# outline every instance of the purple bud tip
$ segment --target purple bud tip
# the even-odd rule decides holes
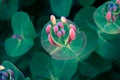
[[[54,30],[55,35],[58,31],[58,26],[56,24],[53,28]]]
[[[65,23],[67,22],[67,19],[63,16],[62,15],[61,20],[64,24]]]
[[[61,33],[62,31],[62,35],[65,35],[65,31],[62,27]]]
[[[56,19],[54,15],[52,15],[51,14],[50,19],[53,25],[57,24],[56,23]]]
[[[2,75],[2,79],[0,79],[1,80],[5,80],[7,79],[3,76]]]
[[[60,28],[64,28],[64,26],[62,22],[58,22],[58,26],[60,26]]]
[[[14,76],[14,72],[13,71],[9,69],[10,70],[6,70],[12,75],[10,76]]]
[[[3,75],[6,77],[8,77],[8,73],[7,72],[3,72]]]
[[[112,12],[108,11],[105,17],[108,22],[110,22],[111,18],[111,13]]]
[[[49,34],[50,33],[51,25],[49,25],[51,24],[47,25],[46,29],[46,33]]]
[[[72,27],[75,32],[76,32],[76,28],[75,25],[71,24],[69,25],[71,29]]]
[[[57,34],[58,37],[60,38],[62,35],[61,31],[58,31]]]
[[[13,37],[11,38],[17,38],[16,34],[15,34],[11,36]]]

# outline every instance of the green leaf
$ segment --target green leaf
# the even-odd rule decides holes
[[[16,11],[17,13],[18,7],[18,0],[4,0],[4,2],[0,2],[0,20],[10,20],[8,19],[12,18],[13,15]],[[1,0],[1,1],[2,1],[3,0]]]
[[[25,38],[21,40],[19,40],[15,38],[8,38],[5,42],[5,50],[8,55],[12,57],[18,57],[26,53],[33,45],[33,41],[28,39],[25,39]]]
[[[72,4],[72,0],[50,0],[50,5],[53,12],[54,13],[58,16],[60,17],[63,16],[67,17],[69,15],[71,8]]]
[[[102,32],[98,32],[99,36],[98,45],[97,49],[95,51],[100,55],[106,59],[114,60],[115,59],[119,59],[120,55],[119,53],[120,45],[119,46],[120,42],[120,34],[114,35],[116,34],[107,34]]]
[[[110,69],[111,67],[112,69],[112,67],[109,62],[100,56],[96,53],[92,53],[85,61],[79,63],[79,70],[81,74],[85,76],[90,78],[95,76],[101,73],[102,72],[103,72]]]
[[[87,6],[89,7],[85,7],[79,10],[75,16],[74,18],[74,22],[80,27],[84,27],[85,25],[89,25],[91,28],[96,29],[96,24],[94,23],[93,14],[96,9],[97,8],[93,7]]]
[[[106,14],[108,11],[107,12],[107,7],[106,7],[109,2],[110,1],[107,2],[102,5],[97,9],[96,10],[94,13],[93,18],[94,16],[94,20],[97,25],[100,29],[102,31],[109,34],[119,34],[120,32],[120,26],[119,28],[120,24],[119,21],[120,23],[120,18],[119,16],[115,22],[108,22],[105,18]]]
[[[34,80],[42,80],[46,79],[51,80],[70,80],[75,72],[76,72],[77,66],[77,62],[76,62],[72,60],[62,61],[63,60],[58,61],[60,60],[55,60],[51,58],[47,55],[45,54],[47,53],[42,52],[40,53],[36,53],[32,60],[30,70],[31,68],[31,72]]]
[[[82,55],[78,56],[77,60],[80,60],[81,61],[85,59],[96,49],[98,42],[98,35],[96,31],[92,29],[88,26],[82,26],[84,27],[79,27],[81,31],[84,31],[87,37],[87,43],[85,48],[81,54]]]
[[[36,32],[33,25],[31,19],[30,21],[29,16],[27,13],[20,11],[22,12],[19,12],[15,13],[13,17],[12,18],[12,27],[14,34],[18,34],[22,36],[23,37],[29,39],[27,38],[31,39],[34,39],[36,36]]]
[[[23,77],[24,79],[24,77],[21,71],[18,70],[15,66],[15,65],[8,61],[4,61],[2,64],[5,68],[6,69],[11,69],[14,73],[15,78],[14,76],[15,80],[21,80]]]
[[[79,0],[79,3],[83,6],[89,6],[93,4],[96,0]]]

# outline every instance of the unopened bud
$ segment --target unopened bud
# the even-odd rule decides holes
[[[56,23],[56,19],[54,15],[52,15],[51,14],[50,19],[53,25],[57,24]]]
[[[110,22],[111,18],[111,13],[112,12],[108,11],[105,17],[108,22]]]
[[[46,29],[46,33],[49,34],[50,33],[51,25],[49,25],[51,24],[47,25]]]
[[[58,31],[58,26],[57,25],[53,27],[55,35]]]
[[[64,24],[65,23],[67,22],[67,19],[63,16],[62,15],[61,20]]]

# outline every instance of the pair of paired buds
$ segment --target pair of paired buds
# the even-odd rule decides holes
[[[69,22],[69,20],[67,20],[63,15],[60,20],[56,19],[57,18],[53,15],[51,15],[50,18],[51,23],[46,26],[46,32],[48,35],[48,39],[51,44],[56,46],[61,47],[61,44],[60,43],[55,41],[55,39],[59,40],[59,41],[63,42],[64,45],[69,44],[75,39],[76,35],[76,29],[75,25]]]
[[[7,70],[3,67],[5,66],[0,65],[0,80],[15,80],[14,77],[14,72],[10,69]]]
[[[120,13],[115,14],[113,13],[116,13],[117,10],[120,6],[120,0],[116,0],[116,3],[111,1],[108,3],[107,8],[108,11],[105,17],[108,22],[115,22],[117,18],[117,17],[119,14]]]

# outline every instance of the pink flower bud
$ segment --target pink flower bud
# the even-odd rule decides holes
[[[54,45],[54,40],[53,42],[52,38],[50,34],[48,34],[48,39],[50,43]]]
[[[108,22],[110,22],[111,18],[111,13],[112,12],[108,11],[105,17]]]
[[[50,19],[53,25],[57,24],[56,23],[56,19],[54,15],[52,15],[51,14]]]
[[[51,24],[47,25],[46,29],[46,33],[49,34],[50,33],[51,25],[49,25]]]
[[[55,35],[58,31],[58,26],[57,25],[53,27]]]
[[[64,24],[65,23],[67,22],[67,19],[63,16],[62,15],[61,20]]]
[[[71,24],[69,25],[71,29],[72,27],[75,32],[76,32],[76,28],[75,25]]]
[[[65,31],[62,27],[62,29],[61,31],[63,36],[65,33]]]
[[[58,37],[60,38],[62,35],[61,31],[58,31],[57,34]]]
[[[120,5],[120,0],[116,0],[116,3]]]
[[[76,34],[73,28],[70,28],[69,37],[68,43],[72,42],[71,41],[75,39]]]
[[[51,44],[56,46],[61,47],[61,46],[55,43],[52,38],[50,34],[48,34],[48,39]]]
[[[113,16],[111,17],[113,22],[117,21],[116,20],[116,16],[115,15],[111,15]]]
[[[64,28],[64,26],[62,22],[58,22],[58,26],[60,26],[60,28]]]

